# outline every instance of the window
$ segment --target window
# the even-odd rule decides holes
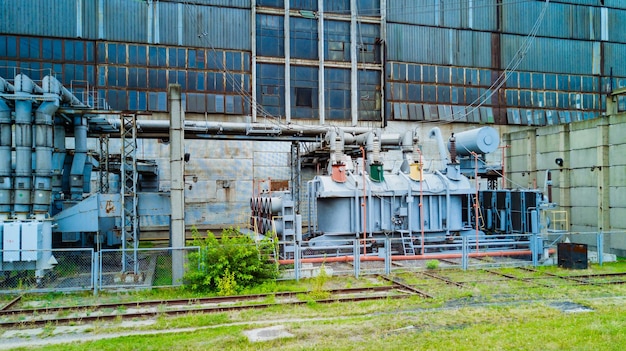
[[[307,107],[312,107],[312,89],[310,88],[300,88],[296,87],[295,89],[296,99],[296,106]]]

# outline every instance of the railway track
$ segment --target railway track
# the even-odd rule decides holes
[[[456,286],[460,288],[464,288],[466,287],[463,283],[459,282],[453,281],[445,277],[440,276],[434,273],[430,272],[421,271],[420,273],[425,276],[441,281],[442,281],[447,284],[450,285]]]
[[[18,303],[21,300],[22,296],[23,295],[19,295],[13,299],[6,304],[0,308],[0,312],[1,314],[3,310],[4,311],[8,310]]]
[[[487,273],[503,277],[508,279],[513,280],[529,283],[532,283],[541,286],[550,288],[554,287],[554,286],[550,284],[546,284],[539,282],[532,278],[524,277],[520,277],[510,274],[500,272],[488,269],[483,269],[483,271],[487,272]]]
[[[521,269],[531,272],[542,274],[551,277],[570,281],[580,285],[619,285],[626,284],[626,280],[622,280],[590,281],[592,279],[604,279],[618,277],[622,277],[626,276],[626,273],[599,273],[595,274],[573,275],[560,275],[552,273],[546,272],[541,272],[531,268],[525,267],[518,267]]]
[[[306,292],[291,292],[237,296],[184,299],[177,299],[161,301],[147,301],[105,304],[82,306],[68,306],[26,309],[3,309],[0,313],[0,328],[35,327],[51,324],[56,325],[67,325],[101,321],[142,318],[152,318],[158,316],[175,316],[193,313],[215,313],[253,309],[264,309],[276,306],[297,306],[306,304],[310,301],[297,299],[297,295],[310,293]],[[416,295],[424,296],[422,292],[399,282],[390,286],[326,290],[332,297],[325,299],[315,300],[316,303],[325,303],[370,301],[380,299],[401,299]],[[268,303],[261,302],[270,297],[284,299],[280,302]],[[248,303],[243,305],[235,303]]]

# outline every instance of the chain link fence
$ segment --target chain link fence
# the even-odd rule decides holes
[[[278,242],[275,251],[266,259],[277,260],[280,265],[281,280],[306,279],[320,274],[322,267],[327,275],[355,276],[398,273],[404,271],[416,271],[433,268],[476,269],[511,266],[562,265],[559,261],[559,244],[570,243],[584,249],[584,256],[577,256],[576,260],[599,265],[615,261],[626,256],[626,232],[591,232],[585,233],[559,232],[539,235],[508,235],[500,238],[462,237],[449,241],[422,243],[415,236],[408,241],[404,238],[361,239],[326,241],[324,246],[313,246],[308,243]],[[92,249],[72,249],[32,250],[27,253],[40,260],[31,262],[9,261],[17,252],[8,250],[0,250],[0,294],[14,294],[28,292],[58,292],[139,289],[179,286],[189,265],[189,253],[201,253],[199,246],[180,248],[145,248],[134,250],[106,249],[96,252]]]
[[[181,285],[189,253],[198,251],[198,247],[172,248],[167,248],[131,249],[103,249],[98,254],[98,282],[97,287],[102,290],[128,288],[144,289],[158,287],[168,287]]]
[[[94,249],[54,249],[52,250],[25,250],[21,251],[5,250],[0,250],[0,255],[2,259],[0,263],[0,293],[47,292],[63,292],[89,290],[94,290]],[[23,258],[26,252],[34,260],[26,261],[11,260],[21,254]]]

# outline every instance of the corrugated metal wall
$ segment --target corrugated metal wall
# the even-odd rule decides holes
[[[48,36],[63,37],[76,37],[76,1],[57,1],[53,2],[46,0],[6,0],[0,2],[0,33],[11,33],[29,35],[40,35],[43,33]]]
[[[483,32],[432,27],[416,26],[403,24],[389,23],[388,28],[388,61],[412,62],[458,66],[491,67],[491,33]]]
[[[580,6],[565,4],[554,3],[549,5],[549,8],[542,23],[537,35],[542,36],[575,39],[594,40],[598,40],[600,37],[601,19],[599,7]],[[545,2],[514,2],[502,6],[503,17],[502,24],[502,30],[506,33],[510,33],[527,35],[535,23],[545,5]]]
[[[600,62],[593,62],[594,53],[593,49],[594,43],[590,41],[584,41],[537,37],[533,40],[532,45],[526,56],[524,56],[518,70],[523,71],[549,72],[554,73],[583,74],[589,74],[593,72],[599,72],[599,66],[595,67]],[[519,51],[527,37],[524,36],[502,35],[502,58],[503,66],[505,66],[514,59],[515,55]]]
[[[148,13],[150,9],[145,2],[137,1],[115,0],[108,0],[104,2],[104,38],[112,41],[133,42],[148,42]],[[98,13],[92,13],[87,20],[97,21]]]

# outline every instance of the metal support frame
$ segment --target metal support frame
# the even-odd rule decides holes
[[[100,135],[99,140],[100,153],[99,154],[100,158],[99,163],[100,170],[99,177],[99,192],[104,194],[109,193],[110,189],[109,176],[109,134]]]
[[[137,183],[138,177],[136,163],[136,155],[137,143],[136,136],[137,132],[136,125],[136,114],[121,114],[121,121],[120,131],[121,141],[121,171],[122,183],[121,190],[122,226],[121,230],[122,236],[121,240],[122,244],[122,273],[138,273],[138,264],[137,253],[139,237],[139,233],[137,211]],[[127,252],[132,247],[132,253]]]
[[[301,181],[300,166],[301,162],[300,157],[300,143],[297,141],[291,143],[291,191],[292,199],[294,202],[294,209],[296,214],[300,214],[300,195]]]

